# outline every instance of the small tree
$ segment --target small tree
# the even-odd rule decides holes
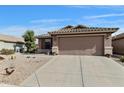
[[[35,51],[36,47],[35,42],[35,38],[34,31],[30,30],[27,30],[23,36],[23,37],[25,41],[25,45],[27,49],[28,54],[29,53],[33,53]]]

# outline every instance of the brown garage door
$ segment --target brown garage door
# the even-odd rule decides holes
[[[59,54],[76,55],[103,55],[104,51],[104,47],[103,49],[104,45],[103,36],[84,36],[80,37],[60,37],[59,40],[59,44],[58,42],[59,46]]]

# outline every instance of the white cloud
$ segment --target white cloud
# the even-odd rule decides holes
[[[112,13],[114,14],[105,14],[92,16],[85,16],[82,18],[89,19],[94,19],[101,18],[114,17],[124,16],[124,13],[114,13],[116,14]]]
[[[50,31],[53,31],[58,29],[62,27],[63,25],[62,23],[61,25],[58,23],[61,23],[65,21],[69,21],[72,19],[67,18],[63,19],[49,19],[35,20],[30,21],[30,23],[34,23],[27,26],[19,25],[14,25],[3,28],[0,28],[1,29],[0,32],[2,34],[12,35],[15,36],[19,36],[19,37],[23,35],[26,30],[33,30],[34,31],[36,35],[44,34]]]
[[[43,27],[38,25],[32,26],[20,26],[14,25],[16,26],[10,26],[5,28],[1,28],[0,33],[3,34],[15,36],[20,37],[24,34],[26,30],[33,30],[35,33],[35,35],[38,35],[47,33],[48,31],[52,31],[57,29],[62,27],[57,26]]]
[[[2,28],[1,27],[0,33],[3,34],[12,35],[17,36],[21,36],[24,32],[25,30],[26,32],[27,28],[22,26],[8,26],[10,27]]]
[[[96,9],[94,8],[100,9],[104,9],[111,10],[115,10],[119,11],[120,10],[124,10],[124,5],[72,5],[68,6],[64,6],[67,7],[72,8],[76,8],[80,9],[78,8],[85,9]]]
[[[72,19],[66,18],[64,19],[45,19],[33,20],[29,22],[31,23],[57,23],[66,21],[70,21]]]
[[[90,8],[94,6],[90,5],[68,5],[70,6],[66,6],[64,7],[75,8]]]
[[[114,34],[124,33],[124,20],[122,19],[123,20],[119,19],[110,20],[108,19],[101,19],[97,18],[99,19],[91,19],[93,20],[89,19],[83,19],[77,20],[77,24],[84,24],[85,22],[85,25],[92,27],[92,26],[95,27],[93,26],[98,27],[111,27],[114,28],[112,27],[117,28],[115,27],[121,28],[115,33],[113,34],[116,35]]]

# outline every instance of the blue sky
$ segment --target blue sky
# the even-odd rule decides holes
[[[40,5],[42,6],[0,6],[0,34],[4,34],[18,36],[20,37],[26,30],[34,30],[36,35],[41,34],[47,33],[48,31],[52,31],[60,28],[67,25],[74,25],[83,24],[88,26],[101,27],[119,27],[120,29],[116,34],[124,32],[124,6],[87,6],[83,5],[77,6],[72,5],[70,6],[46,6]]]

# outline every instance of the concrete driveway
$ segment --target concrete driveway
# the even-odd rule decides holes
[[[118,87],[123,86],[124,88],[124,67],[117,63],[111,59],[105,57],[93,56],[69,56],[65,55],[63,56],[56,56],[49,62],[39,69],[23,82],[22,81],[21,86],[33,86],[38,87],[36,86],[51,87],[97,87],[109,87],[107,86],[114,87],[112,86]]]

